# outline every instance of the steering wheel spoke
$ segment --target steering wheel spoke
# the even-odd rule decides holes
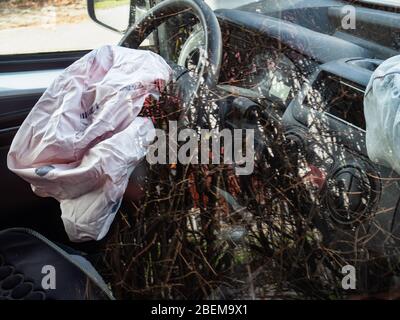
[[[211,89],[215,87],[218,82],[222,59],[222,50],[223,46],[220,25],[212,9],[202,0],[166,0],[157,5],[147,12],[147,14],[136,24],[130,28],[120,42],[121,46],[137,49],[140,45],[156,28],[169,19],[189,10],[197,17],[204,32],[204,53],[199,60],[199,81],[204,81],[204,84]]]

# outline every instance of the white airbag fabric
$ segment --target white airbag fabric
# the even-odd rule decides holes
[[[400,174],[400,56],[396,56],[387,60],[380,65],[373,74],[366,91],[364,102],[364,112],[366,120],[366,130],[367,132],[366,139],[368,154],[371,160],[377,163],[393,169]]]
[[[146,156],[148,147],[155,137],[154,127],[150,119],[138,117],[146,98],[150,95],[158,99],[161,91],[171,77],[171,69],[161,57],[149,51],[135,50],[114,46],[105,46],[91,52],[65,70],[46,91],[25,120],[14,139],[8,155],[8,168],[30,183],[34,192],[41,197],[53,197],[61,203],[62,218],[66,231],[72,241],[100,240],[106,235],[119,208],[131,174],[136,165]]]

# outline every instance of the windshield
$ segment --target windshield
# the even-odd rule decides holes
[[[387,5],[400,6],[400,0],[361,0],[364,2],[376,4],[383,4]]]
[[[267,2],[269,1],[257,0],[205,0],[205,1],[213,10],[220,9],[232,9],[240,7],[250,3],[257,3]],[[400,0],[362,0],[359,2],[365,2],[373,4],[381,4],[395,6],[400,6]],[[274,1],[275,6],[279,1]],[[284,3],[288,3],[285,1],[281,2]],[[308,2],[312,3],[312,0]]]
[[[259,1],[249,0],[207,0],[205,1],[213,10],[220,9],[231,9],[239,7],[250,3],[257,2]]]

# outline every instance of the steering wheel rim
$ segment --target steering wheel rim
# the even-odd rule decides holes
[[[215,88],[218,82],[222,60],[222,38],[220,26],[217,18],[211,8],[202,0],[165,0],[148,11],[136,24],[129,28],[118,45],[135,49],[139,48],[140,44],[158,27],[170,18],[190,9],[199,20],[204,31],[205,39],[205,61],[199,63],[203,63],[202,74],[199,76],[204,78],[204,84],[209,88]]]

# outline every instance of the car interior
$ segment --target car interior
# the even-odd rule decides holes
[[[196,89],[188,88],[185,73],[198,72],[195,79],[204,79],[206,90],[213,95],[220,123],[227,129],[259,128],[260,118],[283,129],[285,142],[279,148],[288,148],[323,175],[325,183],[313,190],[313,201],[304,204],[301,210],[312,215],[312,225],[321,233],[323,246],[329,248],[353,261],[363,255],[396,258],[400,252],[400,191],[399,176],[393,169],[373,163],[368,157],[366,146],[366,127],[363,105],[365,91],[373,73],[385,60],[400,54],[400,5],[384,1],[308,0],[279,1],[275,0],[245,1],[164,0],[160,1],[147,1],[148,11],[121,34],[120,46],[153,50],[167,60],[179,75],[175,77],[183,102],[191,99]],[[50,198],[40,198],[33,193],[30,185],[11,172],[7,165],[7,155],[13,139],[20,126],[51,82],[66,68],[89,52],[74,51],[0,56],[0,230],[18,227],[32,229],[53,241],[96,257],[97,249],[105,242],[71,243],[62,224],[59,202]],[[381,288],[382,282],[366,276],[359,291]],[[358,241],[362,241],[369,253],[354,250]],[[88,13],[95,19],[93,0],[88,2]],[[352,28],[347,19],[353,13],[357,28]],[[150,34],[153,40],[150,45],[140,46]],[[260,141],[258,147],[267,148],[268,141]],[[388,281],[393,284],[398,277],[393,274]],[[137,7],[137,1],[132,0],[131,10]],[[207,52],[207,64],[200,57]],[[241,184],[250,183],[243,178]]]

